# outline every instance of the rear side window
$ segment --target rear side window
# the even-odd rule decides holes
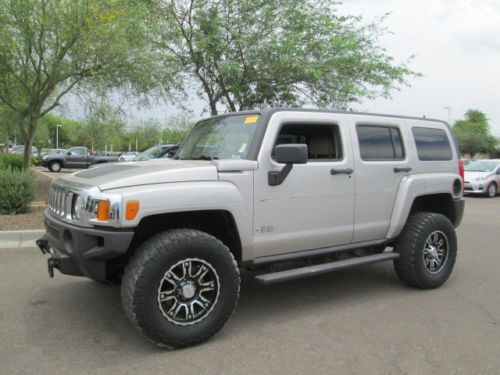
[[[450,143],[445,131],[441,129],[418,127],[414,127],[412,130],[415,140],[419,160],[424,161],[436,161],[451,160],[453,157]]]
[[[405,155],[400,133],[398,128],[386,126],[359,125],[356,127],[361,155],[362,160],[369,161],[400,160],[404,159]]]

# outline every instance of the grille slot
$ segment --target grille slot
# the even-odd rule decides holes
[[[52,213],[57,216],[64,218],[71,219],[73,196],[74,194],[68,190],[60,186],[53,184],[49,191],[49,208]]]

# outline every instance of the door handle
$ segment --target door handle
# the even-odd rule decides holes
[[[353,169],[352,168],[338,169],[332,168],[331,171],[331,175],[345,174],[349,175],[353,173]]]
[[[413,169],[410,167],[394,167],[394,169],[393,169],[395,173],[402,172],[409,172]]]

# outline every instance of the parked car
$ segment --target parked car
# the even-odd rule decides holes
[[[153,159],[157,159],[161,158],[172,159],[179,148],[179,144],[166,144],[164,145],[160,145],[154,146],[148,149],[135,158],[133,161],[145,161]]]
[[[139,152],[125,152],[120,155],[118,159],[119,162],[131,161],[135,159],[139,154]]]
[[[14,154],[24,155],[24,145],[19,145],[17,146],[13,146],[9,151],[9,153]],[[32,155],[36,155],[38,153],[38,149],[34,146],[32,146]]]
[[[471,162],[465,166],[464,185],[464,194],[478,194],[485,195],[491,198],[495,197],[498,192],[500,184],[500,159],[486,159],[484,160],[477,160]]]
[[[270,284],[383,261],[394,262],[396,273],[406,283],[419,289],[432,289],[441,286],[451,274],[457,257],[457,238],[455,230],[464,215],[463,168],[451,128],[444,122],[428,119],[361,113],[307,110],[270,109],[217,116],[197,122],[173,160],[122,163],[63,176],[52,183],[45,215],[46,234],[36,242],[44,254],[48,254],[48,270],[51,277],[56,269],[64,274],[87,277],[103,282],[121,279],[121,301],[127,317],[152,343],[162,347],[179,348],[201,343],[221,329],[236,307],[240,291],[240,269],[245,270],[260,284]]]
[[[40,165],[47,168],[53,172],[60,172],[62,168],[87,168],[92,165],[118,161],[118,156],[96,156],[90,155],[88,149],[85,147],[74,147],[69,149],[66,153],[58,154],[48,154],[43,156]]]

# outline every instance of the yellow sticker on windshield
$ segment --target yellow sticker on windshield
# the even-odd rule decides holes
[[[244,121],[244,124],[252,124],[257,122],[259,118],[259,115],[254,115],[250,116],[247,116]]]

